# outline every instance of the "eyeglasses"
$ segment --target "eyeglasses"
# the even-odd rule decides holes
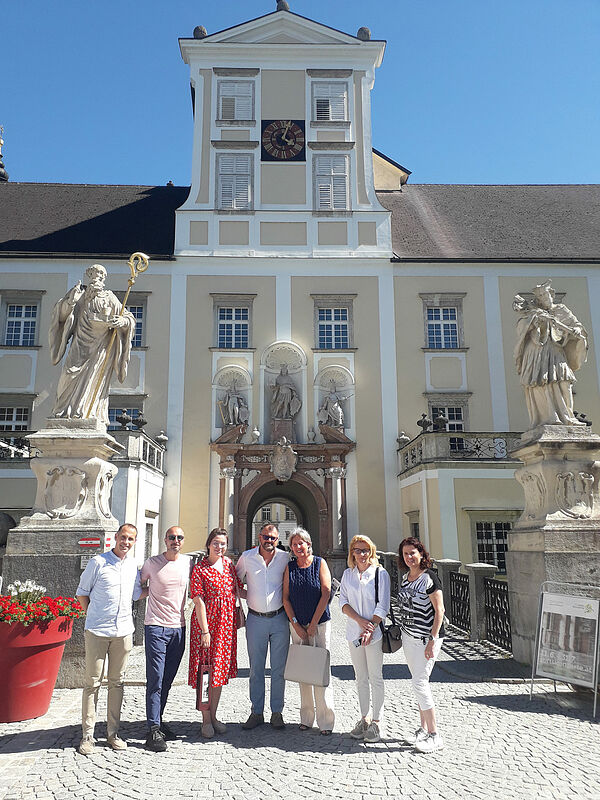
[[[184,540],[184,536],[182,535],[169,535],[168,538],[171,541],[175,541],[175,540],[179,541],[183,541]]]
[[[266,541],[275,541],[280,537],[276,536],[270,536],[265,534],[261,534],[262,538]]]
[[[357,548],[353,548],[353,553],[355,554],[362,555],[366,555],[370,553],[370,549]]]

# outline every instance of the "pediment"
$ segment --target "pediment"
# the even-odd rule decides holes
[[[216,43],[257,44],[267,43],[274,44],[351,44],[358,45],[362,44],[356,37],[328,27],[291,12],[274,12],[267,15],[216,33],[208,35],[203,41]]]

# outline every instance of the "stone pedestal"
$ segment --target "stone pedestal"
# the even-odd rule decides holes
[[[446,614],[450,619],[451,611],[451,601],[450,574],[453,572],[459,572],[462,562],[454,559],[435,559],[435,565],[438,571],[438,576],[442,585],[442,590]]]
[[[33,450],[40,453],[29,462],[37,480],[36,500],[31,514],[23,518],[18,526],[10,531],[3,563],[3,578],[5,586],[16,580],[32,579],[46,587],[49,596],[73,596],[87,559],[112,547],[119,524],[111,513],[110,500],[113,479],[119,470],[107,460],[124,448],[106,430],[106,426],[94,419],[85,420],[49,419],[45,428],[27,437]],[[67,645],[57,686],[79,686],[83,672],[83,625],[80,620],[74,627],[73,637]]]
[[[536,632],[540,586],[545,581],[559,581],[590,584],[600,584],[600,436],[591,433],[588,428],[557,425],[544,425],[522,434],[520,447],[511,453],[523,462],[514,474],[525,492],[525,509],[508,538],[507,566],[513,651],[514,658],[523,663],[531,664]]]
[[[484,563],[465,564],[465,569],[469,577],[470,628],[470,641],[479,641],[487,638],[487,629],[485,607],[485,592],[484,577],[493,578],[496,573],[496,566]]]
[[[271,443],[277,443],[283,436],[290,442],[295,443],[296,441],[294,430],[294,424],[293,419],[289,418],[281,419],[275,418],[271,420]]]

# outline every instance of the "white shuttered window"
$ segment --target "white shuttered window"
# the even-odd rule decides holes
[[[253,120],[254,92],[254,83],[251,81],[228,81],[219,81],[218,86],[218,111],[220,120]]]
[[[346,210],[349,206],[348,176],[349,166],[348,156],[343,155],[334,155],[330,156],[320,155],[315,158],[315,205],[318,210]]]
[[[315,82],[313,85],[313,120],[318,121],[346,121],[348,118],[347,107],[347,84],[344,82]]]
[[[218,154],[217,159],[218,185],[217,200],[219,209],[248,209],[252,207],[252,181],[253,159],[252,155],[230,154]]]

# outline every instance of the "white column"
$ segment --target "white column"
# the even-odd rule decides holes
[[[221,477],[225,479],[225,495],[224,524],[225,528],[228,532],[230,540],[233,536],[234,508],[234,480],[237,471],[235,467],[221,467]]]
[[[494,431],[509,431],[509,424],[506,379],[504,361],[504,351],[502,335],[499,284],[497,276],[487,275],[484,278],[484,295],[486,334],[487,339],[490,387],[493,424]]]
[[[387,274],[380,275],[378,280],[379,296],[379,324],[380,344],[382,429],[384,472],[384,481],[388,548],[397,541],[397,533],[399,529],[399,497],[397,481],[397,471],[396,440],[398,429],[398,405],[395,330],[394,284],[392,271]]]
[[[278,274],[276,277],[276,340],[280,340],[291,341],[291,276]]]
[[[440,513],[442,541],[442,552],[443,558],[455,559],[459,559],[458,533],[456,517],[456,509],[454,487],[454,479],[452,475],[448,475],[444,468],[437,471],[438,477],[438,487],[440,507]]]
[[[587,278],[588,286],[588,297],[590,301],[590,309],[592,321],[592,330],[593,342],[596,352],[595,358],[598,378],[598,389],[600,392],[600,358],[598,358],[597,352],[600,347],[600,312],[598,308],[598,303],[591,298],[600,298],[600,276],[590,276]]]
[[[340,513],[341,500],[342,496],[341,485],[341,481],[346,475],[346,469],[340,465],[329,468],[328,473],[332,480],[332,505],[331,509],[332,529],[332,542],[334,550],[342,548],[342,519]]]
[[[162,527],[166,530],[169,526],[177,524],[179,520],[180,488],[182,465],[183,415],[185,371],[186,333],[186,296],[187,280],[185,275],[173,275],[171,281],[169,369],[168,373],[167,432],[169,437],[168,448],[165,458],[167,475],[165,482],[161,518]]]
[[[419,477],[421,485],[422,513],[423,530],[421,538],[427,550],[430,551],[429,523],[428,516],[427,478],[427,471],[422,471]]]

